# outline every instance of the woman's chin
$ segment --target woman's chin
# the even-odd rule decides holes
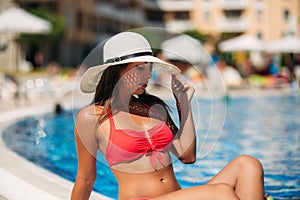
[[[137,88],[139,89],[135,90],[133,94],[138,95],[140,95],[144,93],[145,89],[143,88]]]

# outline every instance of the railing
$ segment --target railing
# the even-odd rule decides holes
[[[103,4],[99,4],[97,7],[97,12],[99,16],[101,16],[109,18],[118,20],[123,21],[128,23],[141,24],[145,23],[145,19],[142,11],[134,9],[126,8],[128,9],[121,9],[123,10],[114,7],[108,4],[107,5]]]
[[[247,4],[249,4],[248,0],[218,0],[218,4],[221,9],[226,10],[242,10],[247,9],[249,5]]]
[[[248,27],[248,23],[246,19],[244,18],[224,18],[220,20],[218,26],[220,31],[223,32],[242,32],[246,31]]]
[[[166,23],[166,28],[176,31],[180,32],[190,29],[194,29],[193,23],[189,20],[173,20]]]
[[[194,0],[158,0],[146,1],[140,0],[144,7],[148,8],[161,10],[164,11],[190,11],[194,9],[195,8],[195,4]]]

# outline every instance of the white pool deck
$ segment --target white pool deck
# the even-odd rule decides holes
[[[13,101],[6,101],[0,100],[0,200],[65,200],[70,199],[70,196],[73,185],[73,183],[38,166],[13,152],[7,148],[2,140],[1,134],[5,127],[23,117],[30,115],[36,115],[48,112],[54,112],[54,104],[44,99],[39,99],[30,102],[28,105],[22,105],[16,106]],[[284,95],[291,94],[291,90],[288,89],[284,90],[275,90],[253,91],[239,91],[231,93],[232,96],[255,96]],[[90,199],[93,200],[105,200],[109,198],[97,193],[93,192]],[[292,91],[293,94],[300,94],[299,90],[297,91]],[[71,102],[73,99],[68,99],[64,102]]]
[[[7,148],[4,143],[1,136],[3,130],[10,124],[23,117],[30,115],[36,115],[48,112],[53,112],[54,108],[54,104],[43,99],[32,101],[29,105],[23,105],[15,106],[13,101],[6,101],[0,100],[0,174],[0,200],[65,200],[70,199],[70,196],[73,185],[73,183],[55,174],[36,165],[15,153]],[[90,199],[93,200],[105,200],[110,199],[98,193],[92,192]]]

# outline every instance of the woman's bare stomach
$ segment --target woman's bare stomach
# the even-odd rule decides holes
[[[156,171],[143,173],[130,173],[124,172],[114,169],[112,171],[116,177],[119,185],[119,200],[131,200],[135,198],[139,198],[146,197],[151,198],[177,190],[181,189],[174,175],[172,165],[163,168]]]

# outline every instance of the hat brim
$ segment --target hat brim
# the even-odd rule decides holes
[[[105,69],[106,69],[113,66],[127,63],[138,62],[148,62],[153,63],[153,70],[156,71],[164,72],[172,74],[178,74],[182,71],[174,65],[173,65],[153,56],[140,56],[138,57],[131,58],[121,61],[95,66],[88,69],[83,75],[80,82],[80,88],[82,92],[86,93],[90,93],[95,92],[97,86],[101,78],[101,76]]]

